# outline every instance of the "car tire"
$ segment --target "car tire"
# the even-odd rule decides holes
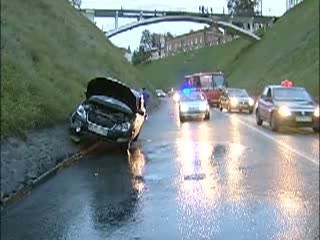
[[[181,123],[182,123],[186,120],[184,118],[180,116],[179,118]]]
[[[129,147],[129,143],[127,142],[128,143],[123,143],[119,144],[119,149],[121,152],[125,152],[128,151]]]
[[[229,104],[228,103],[227,110],[230,114],[232,110]]]
[[[204,120],[206,121],[210,120],[210,113],[208,112],[205,116]]]
[[[316,133],[319,133],[320,129],[319,127],[313,127],[313,131]]]
[[[223,108],[221,102],[219,108],[222,113],[223,109]]]
[[[263,124],[263,120],[261,118],[259,110],[257,108],[256,113],[256,123],[259,127],[260,126]]]
[[[273,113],[271,116],[270,122],[270,126],[272,131],[277,132],[279,128],[277,120],[275,115]]]
[[[249,114],[252,114],[253,113],[253,109],[249,109]]]

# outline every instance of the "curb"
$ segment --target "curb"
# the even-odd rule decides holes
[[[5,207],[14,203],[21,199],[25,196],[30,194],[32,189],[39,185],[49,178],[50,177],[54,175],[60,170],[64,168],[70,167],[72,164],[76,162],[99,146],[100,142],[96,142],[91,145],[85,149],[81,150],[78,152],[69,157],[68,157],[61,162],[59,163],[53,168],[47,171],[38,177],[34,180],[28,182],[23,188],[19,190],[11,196],[4,199],[1,199],[1,210]]]

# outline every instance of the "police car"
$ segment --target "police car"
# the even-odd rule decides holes
[[[256,122],[258,126],[262,125],[264,121],[269,123],[272,130],[277,131],[281,126],[298,127],[311,127],[315,132],[319,132],[319,105],[305,88],[301,87],[295,87],[291,81],[286,80],[280,85],[270,85],[265,87],[257,103],[256,114]]]
[[[200,91],[198,91],[191,89],[186,88],[181,92],[178,103],[179,113],[180,122],[183,122],[188,119],[193,118],[200,118],[204,120],[209,120],[210,118],[210,107],[207,99],[205,95]]]

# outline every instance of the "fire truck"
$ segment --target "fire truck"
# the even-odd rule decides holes
[[[183,89],[187,88],[194,89],[201,91],[205,94],[208,100],[209,105],[212,107],[212,106],[216,106],[217,108],[219,101],[220,97],[224,90],[228,87],[228,83],[225,79],[223,72],[198,72],[200,73],[195,73],[190,75],[186,75],[182,84],[181,88]]]

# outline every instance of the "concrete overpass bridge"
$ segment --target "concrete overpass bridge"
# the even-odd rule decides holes
[[[260,37],[253,33],[258,26],[263,26],[265,27],[273,23],[276,17],[264,16],[256,16],[252,17],[246,16],[219,14],[211,13],[213,14],[205,14],[193,12],[173,11],[130,10],[118,9],[85,9],[81,10],[93,23],[95,18],[115,18],[115,29],[104,32],[108,38],[124,32],[141,26],[163,22],[172,22],[185,21],[189,22],[202,23],[210,25],[215,25],[221,27],[237,34],[248,38],[252,40],[260,40]],[[118,20],[120,18],[133,18],[138,21],[119,27]]]

